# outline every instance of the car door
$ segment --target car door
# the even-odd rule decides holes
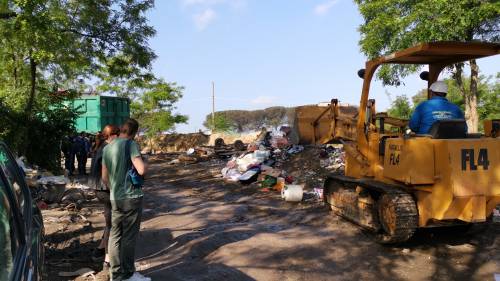
[[[31,280],[36,273],[35,269],[37,265],[37,259],[33,259],[32,252],[33,222],[33,211],[35,208],[32,204],[31,196],[25,181],[23,175],[12,154],[4,143],[0,143],[0,166],[1,174],[5,189],[9,196],[12,213],[15,219],[17,231],[17,240],[19,244],[13,266],[15,275],[12,280]]]
[[[23,236],[18,219],[16,207],[13,204],[12,192],[6,183],[2,172],[0,170],[0,265],[0,280],[11,280],[17,276],[15,265],[22,255],[20,253],[23,242],[21,240]]]

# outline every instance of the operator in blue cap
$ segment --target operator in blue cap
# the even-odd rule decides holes
[[[464,114],[458,106],[448,101],[446,97],[448,90],[447,84],[443,81],[436,81],[429,87],[430,95],[430,99],[419,104],[412,115],[409,124],[410,129],[417,134],[428,134],[432,126],[436,121],[454,119],[464,119]]]

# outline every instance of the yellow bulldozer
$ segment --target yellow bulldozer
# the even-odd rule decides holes
[[[420,135],[406,131],[407,121],[391,117],[384,113],[376,113],[374,100],[369,99],[370,83],[378,67],[383,64],[409,64],[428,65],[429,71],[422,75],[430,86],[447,66],[469,60],[500,54],[500,44],[475,42],[435,42],[422,44],[366,62],[366,67],[357,74],[364,80],[358,114],[346,114],[337,100],[333,100],[315,119],[307,121],[309,140],[317,145],[339,141],[343,143],[346,154],[345,174],[332,174],[326,179],[324,187],[324,201],[337,214],[373,231],[378,241],[382,243],[397,243],[407,241],[414,233],[417,228],[454,225],[470,225],[486,222],[500,201],[500,120],[485,121],[485,134],[466,134],[465,120],[444,120],[434,123],[429,135]],[[327,127],[323,121],[326,117],[329,121]]]

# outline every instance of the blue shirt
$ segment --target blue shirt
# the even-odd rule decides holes
[[[444,97],[435,96],[430,99],[419,104],[412,115],[409,124],[410,129],[418,134],[428,134],[434,122],[439,120],[458,119],[464,119],[464,115],[460,108],[456,105],[450,102]]]

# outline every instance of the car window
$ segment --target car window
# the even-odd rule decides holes
[[[8,197],[6,193],[6,187],[2,180],[0,180],[0,280],[9,280],[13,272],[13,261],[18,248],[19,248],[19,237],[14,219],[13,211],[9,203]]]
[[[14,193],[16,202],[20,211],[22,216],[24,217],[25,207],[25,197],[24,199],[22,180],[19,176],[19,167],[15,161],[10,155],[6,149],[8,149],[4,145],[0,145],[0,167],[3,171]]]

